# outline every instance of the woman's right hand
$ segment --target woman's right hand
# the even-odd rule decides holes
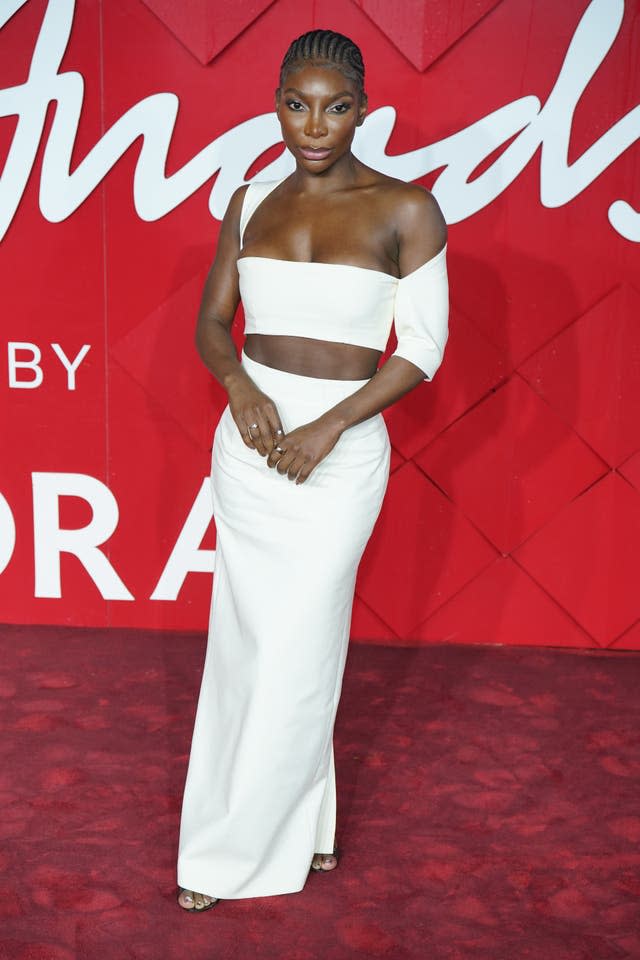
[[[282,437],[284,432],[278,411],[272,399],[257,388],[252,381],[245,381],[228,391],[228,400],[231,414],[246,446],[257,451],[262,456],[267,456]]]

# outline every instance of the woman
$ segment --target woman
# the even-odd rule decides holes
[[[198,349],[206,365],[227,392],[228,402],[214,435],[212,484],[217,536],[216,563],[208,643],[184,793],[178,861],[178,902],[183,909],[202,912],[221,900],[301,891],[310,868],[329,871],[337,865],[335,842],[335,778],[332,738],[346,655],[357,566],[379,512],[387,484],[390,446],[381,411],[436,372],[447,340],[446,224],[429,191],[385,176],[361,163],[351,152],[352,140],[368,109],[361,52],[350,39],[330,31],[316,29],[293,42],[284,59],[275,101],[283,139],[296,161],[295,172],[279,181],[245,184],[234,193],[222,223],[216,255],[205,285],[197,332]],[[229,330],[241,297],[244,305],[246,339],[239,363]],[[394,316],[399,347],[378,371]]]

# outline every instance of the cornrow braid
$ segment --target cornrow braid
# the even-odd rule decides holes
[[[360,95],[364,94],[364,63],[360,49],[351,39],[344,35],[330,30],[317,29],[308,32],[295,39],[289,47],[282,62],[279,81],[282,88],[286,76],[290,71],[308,62],[325,62],[334,65],[343,75],[356,83]]]

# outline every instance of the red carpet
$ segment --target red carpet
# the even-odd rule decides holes
[[[1,960],[260,960],[346,960],[351,957],[434,960],[609,960],[640,957],[640,654],[618,652],[457,646],[403,648],[351,645],[336,734],[341,863],[336,872],[310,876],[303,892],[287,896],[224,902],[204,915],[183,914],[175,901],[175,863],[179,810],[205,642],[202,636],[135,632],[3,627],[0,693],[3,715],[1,808]]]

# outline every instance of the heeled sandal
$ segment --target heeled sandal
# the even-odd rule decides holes
[[[312,860],[310,869],[315,872],[326,873],[330,873],[338,867],[339,863],[340,850],[338,846],[334,844],[333,854],[319,853],[321,854],[314,854],[314,858]],[[324,857],[333,855],[337,861],[334,867],[327,870],[321,865],[314,865],[313,860],[317,856]]]
[[[176,897],[179,907],[185,912],[192,912],[201,913],[211,909],[219,903],[219,898],[213,898],[211,903],[207,904],[202,907],[196,907],[194,901],[194,905],[190,907],[183,906],[180,900],[182,894],[187,892],[194,893],[186,888],[178,887],[177,897]]]

